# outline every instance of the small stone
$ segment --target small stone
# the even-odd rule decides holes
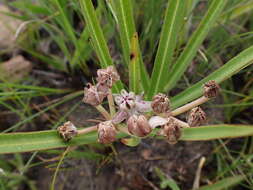
[[[63,138],[65,141],[69,141],[70,140],[78,134],[77,129],[72,122],[68,121],[66,122],[61,126],[60,126],[57,128],[58,132]]]
[[[204,91],[204,96],[208,98],[212,98],[216,97],[219,93],[220,88],[218,84],[213,80],[209,80],[211,81],[206,82],[203,87]]]

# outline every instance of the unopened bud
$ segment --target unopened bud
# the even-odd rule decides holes
[[[169,112],[170,108],[170,103],[169,98],[164,94],[160,93],[154,96],[152,101],[151,106],[154,112],[159,113],[164,113]]]
[[[57,128],[58,132],[63,138],[66,141],[68,141],[77,135],[78,133],[76,128],[72,122],[68,121],[69,122],[65,122],[62,126],[60,126]]]
[[[113,116],[112,121],[113,124],[118,124],[127,119],[129,116],[128,112],[122,110],[121,112],[121,110],[119,111]]]
[[[139,137],[143,137],[147,135],[152,131],[151,127],[148,122],[148,121],[144,115],[138,115],[140,116],[134,115],[133,115],[128,119],[127,123],[128,131],[132,134]]]
[[[204,96],[208,98],[212,98],[217,96],[219,93],[220,88],[218,84],[213,80],[209,80],[211,81],[206,82],[203,87],[204,91]]]
[[[169,120],[166,124],[162,126],[163,134],[163,135],[167,137],[166,138],[169,144],[173,144],[177,143],[177,142],[181,136],[181,128],[178,124],[173,118],[169,118]]]
[[[205,112],[199,107],[195,107],[197,108],[193,108],[190,112],[187,119],[187,123],[188,123],[190,127],[194,127],[204,124],[206,121],[206,116]]]
[[[94,86],[89,83],[88,85],[89,86],[84,89],[84,96],[83,100],[84,102],[89,104],[93,106],[96,106],[102,103],[103,99],[108,95],[106,93],[99,91],[98,92],[97,86]]]
[[[103,143],[101,144],[106,144],[114,142],[116,139],[116,131],[115,127],[111,121],[104,121],[106,122],[102,122],[98,124],[98,142]]]
[[[120,79],[119,75],[118,74],[115,70],[113,66],[110,66],[104,69],[101,69],[97,70],[97,76],[98,74],[97,81],[97,82],[105,85],[109,87],[110,89],[114,83]]]

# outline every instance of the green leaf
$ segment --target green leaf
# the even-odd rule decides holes
[[[229,177],[219,181],[211,185],[207,185],[199,188],[198,190],[223,190],[227,188],[237,184],[242,181],[245,177],[241,176],[236,176],[234,177]]]
[[[181,77],[196,54],[197,51],[199,47],[207,35],[210,29],[220,14],[225,5],[227,1],[228,0],[212,0],[210,7],[196,30],[192,35],[184,50],[179,57],[177,61],[173,66],[171,71],[169,74],[169,78],[167,83],[164,88],[165,91],[173,88]]]
[[[99,24],[98,20],[96,16],[95,10],[91,1],[92,0],[79,0],[82,10],[87,26],[90,36],[91,34],[92,43],[95,49],[94,49],[97,54],[99,58],[100,64],[102,68],[105,68],[111,65],[113,65],[113,62],[109,52],[103,32]],[[114,91],[118,93],[119,93],[123,86],[121,82],[119,82],[114,85]]]
[[[132,136],[134,137],[126,138],[121,139],[121,142],[126,145],[132,147],[134,147],[140,144],[141,140],[140,138],[136,137]]]
[[[68,142],[64,142],[62,138],[59,135],[56,130],[48,130],[50,131],[30,132],[8,133],[0,133],[0,154],[7,153],[24,152],[40,150],[52,149],[65,147],[70,146],[76,146],[86,144],[97,143],[97,133],[95,132],[79,135]],[[208,140],[224,138],[233,138],[253,135],[253,126],[243,125],[228,125],[225,124],[221,125],[207,126],[192,128],[186,128],[183,130],[183,134],[180,140],[195,141],[204,140]],[[119,133],[117,138],[122,138],[127,136],[127,134]]]
[[[167,178],[169,177],[165,175],[162,171],[162,170],[156,167],[155,166],[155,171],[158,176],[159,177],[161,181],[160,186],[163,189],[165,189],[169,187],[172,190],[180,190],[180,189],[175,181],[176,180],[171,179],[173,178]]]
[[[222,124],[218,125],[215,125],[198,127],[190,128],[186,128],[183,130],[183,134],[180,140],[191,141],[210,140],[224,138],[234,138],[246,136],[252,136],[253,134],[253,126],[245,125],[235,125]]]
[[[138,48],[137,42],[138,44],[138,38],[137,33],[134,33],[134,34],[131,41],[131,52],[130,56],[131,60],[129,66],[129,82],[130,90],[138,94],[140,90],[139,86],[140,82],[140,72]]]
[[[173,1],[169,1],[168,4],[160,39],[158,50],[156,56],[151,78],[151,87],[153,88],[149,88],[148,96],[149,100],[155,94],[162,91],[164,86],[166,83],[168,76],[168,72],[172,63],[173,53],[176,46],[177,38],[179,31],[181,25],[182,27],[182,23],[184,14],[185,2],[181,0],[175,0]]]
[[[252,46],[247,49],[243,51],[238,55],[232,59],[227,63],[212,73],[208,76],[189,88],[172,98],[172,108],[176,108],[180,106],[197,98],[202,95],[202,85],[206,82],[210,80],[214,80],[218,83],[220,83],[225,80],[229,78],[233,75],[239,72],[239,71],[253,63],[253,46]]]
[[[117,20],[116,21],[119,27],[120,38],[122,46],[123,54],[126,63],[130,64],[131,62],[130,58],[131,56],[131,40],[135,34],[136,35],[137,35],[134,21],[132,0],[112,0],[110,1],[115,9],[116,15]],[[146,92],[149,86],[149,77],[142,59],[138,38],[135,43],[136,43],[136,50],[138,53],[139,57],[138,61],[137,61],[140,66],[140,80],[141,84],[144,89]]]

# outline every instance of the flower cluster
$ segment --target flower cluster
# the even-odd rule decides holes
[[[128,92],[124,89],[118,94],[111,94],[111,89],[114,83],[119,80],[119,76],[112,66],[105,69],[99,69],[97,72],[96,85],[88,84],[84,91],[84,97],[82,101],[96,107],[99,111],[99,106],[107,96],[111,111],[111,109],[115,103],[118,111],[112,116],[110,116],[105,109],[106,114],[103,114],[107,121],[101,122],[96,126],[94,126],[98,132],[98,142],[105,144],[115,142],[118,128],[127,126],[128,133],[134,136],[141,137],[147,137],[155,128],[159,128],[157,134],[165,137],[168,143],[174,144],[181,138],[181,129],[184,127],[196,127],[205,124],[206,120],[206,113],[198,106],[202,103],[218,95],[220,88],[216,82],[212,80],[203,85],[203,96],[197,100],[173,111],[171,110],[170,101],[167,95],[159,93],[153,97],[152,101],[144,101],[144,93],[137,95],[133,92]],[[64,125],[59,127],[58,131],[63,138],[68,141],[79,133],[75,127],[71,122],[66,122]],[[187,115],[186,122],[179,120],[175,116],[189,110],[190,110]],[[112,95],[114,99],[113,101]]]
[[[84,96],[83,101],[93,106],[97,106],[102,103],[105,97],[109,94],[109,90],[111,89],[113,84],[121,78],[119,76],[112,66],[110,66],[105,69],[99,69],[97,72],[98,77],[96,78],[97,82],[96,86],[89,83],[86,88],[85,86],[84,92]]]

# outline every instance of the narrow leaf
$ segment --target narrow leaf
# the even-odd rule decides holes
[[[168,76],[168,72],[172,62],[173,53],[176,46],[177,37],[180,27],[182,24],[184,13],[184,8],[185,2],[181,0],[175,0],[173,1],[169,1],[168,4],[160,39],[158,50],[156,56],[153,70],[151,78],[151,87],[153,88],[149,88],[148,97],[149,99],[155,94],[162,91],[164,86],[166,83]]]
[[[211,185],[207,185],[199,188],[198,190],[222,190],[237,184],[243,180],[245,178],[242,176],[237,176],[233,177],[229,177],[219,181]]]
[[[8,153],[23,152],[51,149],[52,149],[70,146],[76,146],[86,144],[97,143],[97,133],[95,132],[79,135],[68,142],[64,142],[62,138],[59,135],[56,130],[50,130],[48,131],[32,132],[6,133],[5,134],[1,133],[0,136],[0,154]],[[249,136],[253,135],[253,126],[243,125],[228,125],[225,124],[221,125],[207,126],[192,128],[185,128],[183,131],[183,135],[180,140],[196,141],[203,140],[208,140],[224,138],[233,138],[245,136]],[[127,136],[127,134],[119,133],[117,138],[122,138]]]
[[[108,67],[109,65],[113,65],[113,62],[111,57],[104,37],[103,32],[100,26],[91,0],[79,0],[82,10],[90,35],[91,35],[92,43],[99,58],[100,64],[102,68]],[[120,89],[122,89],[122,85],[119,81],[114,87],[114,91],[118,93],[119,93]]]
[[[186,128],[184,129],[182,137],[181,136],[180,140],[193,141],[206,140],[210,140],[224,138],[234,138],[246,136],[252,136],[253,134],[253,126],[243,125],[235,125],[219,124],[221,125],[203,126],[202,127]]]
[[[140,78],[140,71],[139,60],[138,47],[137,42],[138,44],[138,38],[137,33],[134,33],[134,34],[131,41],[131,46],[130,61],[131,59],[129,66],[129,80],[130,90],[138,94],[140,89],[139,90]]]
[[[199,47],[207,35],[210,29],[220,14],[225,5],[227,1],[226,0],[220,1],[222,0],[212,0],[210,7],[208,11],[200,23],[198,27],[191,37],[184,50],[179,57],[177,61],[173,66],[171,71],[169,74],[169,78],[167,83],[165,86],[164,90],[169,90],[173,88],[181,77],[196,54],[197,51]]]
[[[217,70],[212,73],[208,76],[189,88],[172,98],[172,108],[176,108],[180,106],[197,98],[202,95],[202,85],[206,82],[210,80],[214,80],[218,83],[220,83],[235,74],[239,72],[239,71],[253,63],[253,46],[252,46],[247,49],[243,51],[224,65]]]
[[[132,147],[134,147],[140,144],[141,140],[140,138],[136,137],[131,137],[129,138],[125,138],[121,139],[121,142],[126,145]]]
[[[116,13],[117,23],[119,27],[119,32],[122,46],[123,54],[126,63],[130,65],[131,59],[130,61],[131,47],[131,40],[134,35],[135,35],[136,31],[133,14],[133,9],[132,0],[111,0],[112,3]],[[139,44],[138,38],[136,41],[136,49],[138,52],[139,57],[138,62],[140,66],[140,81],[144,91],[148,91],[147,90],[149,86],[149,77],[142,59]]]

